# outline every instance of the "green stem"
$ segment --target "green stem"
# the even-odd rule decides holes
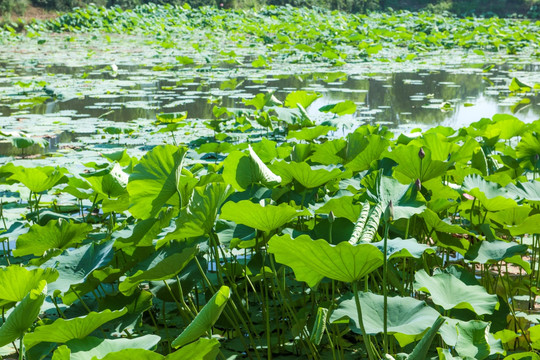
[[[23,341],[24,335],[20,337],[19,348],[19,360],[23,360]]]
[[[370,360],[377,360],[373,352],[371,340],[369,336],[366,332],[365,327],[362,320],[362,316],[361,307],[358,294],[359,293],[358,286],[358,282],[354,280],[353,285],[353,289],[355,300],[357,311],[358,321],[360,328],[362,332],[363,339],[369,359]]]
[[[388,298],[388,291],[387,287],[388,271],[388,265],[387,248],[389,225],[386,221],[384,240],[383,253],[383,313],[383,344],[384,354],[388,354],[388,339],[387,328],[388,306],[387,302]]]

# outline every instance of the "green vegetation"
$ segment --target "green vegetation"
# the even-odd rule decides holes
[[[363,15],[273,6],[247,11],[151,5],[126,10],[89,6],[45,22],[32,22],[21,34],[8,24],[0,34],[2,81],[0,85],[0,149],[12,155],[0,157],[0,307],[0,353],[11,358],[64,360],[77,359],[377,359],[540,359],[540,321],[536,304],[540,291],[540,120],[524,122],[519,118],[538,103],[537,63],[540,22],[456,17],[409,12]],[[412,76],[416,70],[426,76],[454,68],[485,83],[510,113],[473,119],[459,129],[427,122],[408,129],[392,123],[390,127],[356,116],[377,109],[369,104],[382,94],[386,107],[400,104],[399,91],[386,93],[343,87],[347,79],[370,82],[390,73],[394,81],[420,84]],[[436,100],[430,84],[411,94],[419,104],[438,114],[452,112],[472,84],[461,92],[441,91],[443,98]],[[50,148],[56,128],[70,135],[65,148]],[[326,97],[316,80],[338,88],[341,98]],[[206,107],[195,116],[188,106],[201,98]],[[290,79],[303,84],[277,89],[276,81]]]

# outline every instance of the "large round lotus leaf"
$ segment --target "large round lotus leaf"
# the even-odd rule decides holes
[[[387,324],[389,333],[399,333],[409,335],[414,335],[419,334],[431,327],[440,314],[434,309],[430,307],[423,301],[408,297],[388,297],[388,320]],[[384,296],[366,292],[359,292],[359,297],[362,313],[362,318],[367,334],[374,334],[382,333],[384,328],[383,316],[384,312]],[[344,317],[348,317],[354,325],[352,327],[353,331],[361,334],[355,301],[353,294],[348,294],[341,302],[338,307],[332,314],[330,321],[334,321]]]
[[[409,184],[415,182],[418,178],[422,182],[438,177],[444,174],[452,163],[432,159],[432,154],[429,148],[423,148],[410,144],[406,146],[404,145],[397,146],[386,156],[398,163],[394,175],[398,180],[404,184]],[[423,158],[419,157],[420,149],[423,149],[424,154]]]
[[[452,274],[448,273],[438,273],[433,276],[429,276],[423,269],[415,273],[415,279],[414,288],[418,291],[424,291],[430,293],[434,303],[441,306],[447,311],[454,308],[463,309],[468,309],[480,315],[489,314],[493,313],[498,303],[497,296],[489,294],[481,285],[469,285]]]
[[[269,239],[269,252],[274,254],[277,262],[290,266],[294,271],[297,280],[305,282],[312,287],[325,277],[336,280],[350,283],[361,279],[379,267],[383,265],[383,255],[375,246],[368,244],[353,245],[348,242],[342,242],[334,246],[323,240],[313,240],[307,235],[302,235],[293,240],[290,235],[276,236]]]
[[[145,155],[138,164],[134,167],[133,172],[130,176],[127,187],[130,199],[130,206],[129,210],[133,216],[139,219],[146,219],[154,217],[161,209],[164,205],[168,204],[176,206],[180,205],[179,189],[180,176],[184,157],[187,150],[185,148],[168,145],[156,147]]]
[[[279,205],[269,205],[263,206],[258,203],[254,203],[248,200],[243,200],[236,203],[231,201],[225,203],[222,208],[220,218],[226,220],[234,221],[235,223],[244,225],[267,232],[278,229],[286,224],[295,217],[304,214],[287,204],[283,203]]]
[[[283,178],[285,183],[289,183],[294,179],[304,187],[309,189],[316,188],[325,184],[332,180],[337,178],[342,175],[342,171],[338,167],[312,166],[305,162],[278,162],[280,163],[275,163],[273,167],[278,174]]]
[[[10,169],[13,174],[8,180],[15,180],[23,184],[33,192],[38,193],[48,190],[61,183],[67,182],[67,178],[65,177],[66,169],[62,168],[56,168],[49,166],[44,167],[35,167],[31,168],[17,167]]]
[[[58,249],[64,250],[68,248],[73,247],[84,240],[89,232],[92,231],[92,225],[88,224],[77,224],[61,219],[49,221],[44,227],[38,224],[32,225],[27,233],[19,236],[16,243],[16,248],[13,252],[13,256],[23,256],[32,254],[38,256],[43,255],[47,250]]]

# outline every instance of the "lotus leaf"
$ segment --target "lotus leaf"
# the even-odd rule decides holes
[[[290,266],[294,270],[296,277],[299,281],[304,281],[311,287],[317,285],[324,277],[349,283],[360,280],[383,264],[383,255],[375,246],[368,244],[353,245],[348,242],[342,242],[334,246],[323,240],[313,240],[307,235],[302,235],[293,240],[289,235],[280,236],[276,235],[270,239],[268,252],[274,254],[277,262]]]

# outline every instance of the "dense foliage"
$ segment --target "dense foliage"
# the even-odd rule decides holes
[[[399,0],[151,0],[44,0],[31,0],[32,5],[50,10],[69,11],[76,7],[85,7],[89,5],[108,6],[106,7],[118,6],[125,8],[132,8],[136,6],[150,3],[180,5],[188,4],[192,7],[207,6],[226,8],[238,8],[242,9],[253,7],[259,8],[265,5],[289,5],[296,6],[317,7],[356,13],[364,13],[368,11],[392,9],[397,10],[427,10],[441,13],[447,11],[462,16],[478,15],[506,17],[518,15],[533,18],[539,18],[539,0],[494,0],[490,1],[476,0],[409,0],[405,1]],[[0,15],[12,12],[16,14],[23,14],[30,1],[26,0],[0,0]]]
[[[316,107],[320,92],[299,89],[282,96],[270,90],[228,106],[219,98],[208,98],[212,111],[203,119],[192,119],[187,112],[162,112],[131,125],[105,121],[111,109],[88,121],[105,124],[89,141],[100,140],[92,155],[83,145],[69,153],[53,153],[40,158],[0,157],[0,304],[2,308],[0,343],[2,354],[27,359],[291,359],[380,359],[386,355],[399,359],[540,359],[540,318],[536,312],[540,278],[540,120],[528,124],[507,113],[481,119],[459,129],[442,126],[405,133],[377,124],[345,127],[342,119],[356,112],[357,104],[349,99]],[[363,16],[315,10],[268,7],[259,12],[144,5],[131,11],[89,7],[48,22],[31,24],[23,36],[8,26],[0,38],[6,49],[31,44],[53,58],[53,50],[80,60],[80,51],[92,63],[98,39],[119,48],[105,49],[107,78],[92,79],[96,71],[64,79],[64,90],[32,77],[26,71],[35,62],[41,74],[52,70],[35,59],[5,71],[7,80],[19,76],[17,83],[2,87],[1,100],[18,110],[1,126],[0,138],[23,151],[48,140],[31,136],[23,129],[29,110],[63,96],[76,100],[91,94],[104,98],[126,92],[121,74],[125,53],[148,63],[152,76],[203,72],[213,76],[243,71],[270,72],[275,67],[285,69],[359,67],[362,72],[374,69],[374,63],[420,66],[428,55],[441,60],[445,50],[487,63],[480,72],[488,74],[494,60],[538,57],[538,22],[492,19],[466,19],[410,12]],[[540,85],[513,78],[498,94],[518,100],[513,111],[534,101]],[[107,150],[122,138],[135,138],[144,142],[118,151]],[[51,123],[44,115],[36,125],[61,128],[76,111]],[[230,78],[218,90],[233,93],[241,80]],[[333,82],[348,75],[342,71],[315,74]],[[170,88],[184,86],[190,80],[159,88],[171,99]],[[442,112],[453,105],[440,103]],[[156,147],[151,136],[160,136]]]

